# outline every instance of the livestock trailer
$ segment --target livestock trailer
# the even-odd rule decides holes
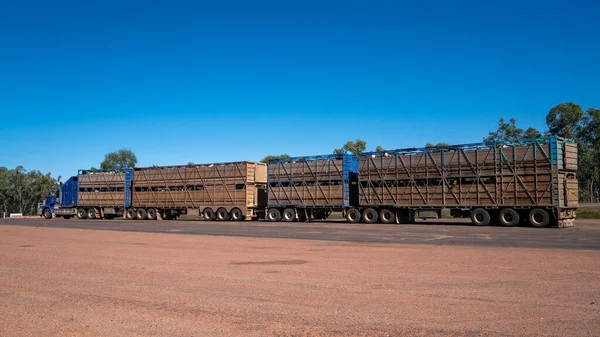
[[[80,170],[78,174],[77,202],[76,203],[76,214],[78,218],[113,218],[122,213],[123,209],[130,205],[130,191],[132,172],[131,168],[123,170]]]
[[[454,216],[469,216],[475,225],[485,225],[496,222],[508,227],[524,223],[539,227],[553,225],[561,227],[573,226],[578,200],[578,189],[576,176],[577,164],[577,145],[573,141],[555,137],[525,139],[514,142],[502,142],[482,143],[426,148],[409,148],[390,151],[366,153],[360,154],[359,185],[359,207],[350,207],[345,210],[346,219],[351,222],[363,221],[369,223],[380,221],[385,223],[413,221],[415,217],[439,217],[441,209],[448,208]]]
[[[269,221],[289,221],[315,219],[326,219],[332,212],[344,210],[351,206],[358,206],[358,186],[357,182],[359,161],[357,156],[345,154],[343,155],[333,154],[327,155],[272,159],[268,161],[268,199],[266,216]]]
[[[245,162],[237,162],[210,164],[198,164],[179,166],[138,168],[134,169],[132,206],[126,210],[125,217],[141,219],[147,218],[152,219],[156,218],[157,214],[163,217],[175,217],[181,214],[202,214],[205,220],[233,220],[254,219],[264,216],[263,212],[266,204],[266,196],[265,185],[267,181],[267,172],[265,163]]]

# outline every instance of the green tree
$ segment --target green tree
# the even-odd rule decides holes
[[[265,157],[260,161],[263,163],[269,163],[267,162],[271,159],[285,158],[289,158],[291,157],[287,154],[282,154],[278,155],[269,155]]]
[[[600,148],[600,110],[590,107],[586,112],[584,117],[582,120],[582,125],[580,129],[581,131],[579,136],[579,140],[584,142],[596,148]]]
[[[104,160],[99,167],[102,169],[118,169],[133,168],[137,163],[137,159],[134,153],[129,149],[120,149],[116,151],[106,154]]]
[[[524,131],[516,125],[516,118],[510,118],[508,123],[503,119],[505,118],[500,118],[498,122],[498,127],[496,131],[489,132],[489,136],[483,139],[485,142],[496,141],[510,141],[520,139]]]
[[[530,127],[525,130],[517,126],[517,122],[515,118],[510,118],[508,122],[505,121],[504,118],[500,118],[498,122],[498,127],[496,131],[489,132],[488,137],[483,138],[483,142],[489,142],[496,141],[494,142],[515,141],[524,138],[536,138],[541,137],[541,133],[537,129]]]
[[[50,173],[44,174],[37,170],[29,171],[25,170],[22,166],[18,166],[14,169],[8,169],[0,166],[0,215],[19,212],[25,215],[29,215],[36,214],[37,203],[40,202],[53,191],[57,188],[58,184],[57,180],[51,177]]]
[[[357,155],[360,153],[365,151],[367,143],[366,142],[359,139],[358,138],[355,142],[351,141],[346,142],[343,146],[342,148],[334,149],[333,153],[336,154],[342,154],[351,153]]]
[[[425,145],[426,148],[439,147],[445,147],[449,146],[449,144],[444,142],[439,142],[434,145],[433,143],[427,142]]]
[[[381,152],[385,151],[383,147],[379,145],[377,145],[375,151],[377,152]]]
[[[536,129],[532,127],[529,127],[524,131],[522,136],[525,138],[538,138],[542,137],[542,134]]]
[[[550,110],[546,117],[546,121],[550,134],[568,138],[577,138],[580,134],[581,124],[584,118],[584,112],[581,106],[570,101],[570,102],[561,103],[550,109]]]
[[[598,190],[599,167],[598,166],[596,157],[598,156],[598,152],[593,148],[584,143],[580,142],[578,145],[578,161],[577,178],[579,182],[579,198],[581,201],[594,202],[595,201],[596,190]]]
[[[600,110],[591,107],[586,112],[579,128],[578,141],[578,171],[577,175],[579,180],[580,190],[580,199],[584,201],[594,202],[598,202],[597,197],[600,191]]]
[[[10,197],[11,198],[10,179],[10,171],[4,167],[0,167],[0,201],[2,204],[2,213],[9,214],[9,206],[11,203]]]

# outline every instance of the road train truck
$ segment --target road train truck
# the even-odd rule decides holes
[[[505,226],[523,225],[569,227],[573,225],[578,205],[577,160],[577,144],[570,140],[552,136],[507,142],[492,142],[421,148],[410,148],[357,154],[337,154],[271,159],[266,163],[245,162],[155,167],[101,171],[83,170],[63,184],[54,196],[48,197],[37,212],[45,217],[109,218],[121,216],[127,219],[172,219],[184,214],[197,214],[208,220],[266,219],[270,221],[300,221],[326,219],[332,212],[339,212],[351,223],[409,223],[418,218],[440,218],[442,209],[448,209],[454,217],[469,217],[474,225],[498,224]]]

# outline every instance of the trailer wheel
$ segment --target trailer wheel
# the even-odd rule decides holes
[[[486,210],[482,208],[477,208],[471,211],[471,219],[473,224],[479,226],[487,226],[490,222],[491,218],[489,212]]]
[[[234,221],[239,221],[243,220],[243,216],[242,212],[239,208],[235,208],[231,210],[230,215],[230,219]]]
[[[138,208],[136,211],[136,219],[139,220],[145,220],[147,216],[147,214],[146,210],[142,208]]]
[[[43,215],[45,219],[51,219],[52,217],[52,213],[49,208],[45,208],[43,212]]]
[[[213,221],[215,220],[215,215],[214,211],[210,208],[205,208],[202,214],[203,214],[204,220]]]
[[[376,210],[372,208],[368,208],[363,211],[363,221],[368,224],[371,224],[377,222],[378,218],[378,214]]]
[[[545,210],[544,209],[536,208],[537,209],[533,209],[529,212],[528,219],[530,224],[535,227],[545,227],[549,226],[550,222],[550,217],[549,213]]]
[[[157,218],[157,213],[156,209],[152,208],[149,208],[147,211],[147,219],[150,220],[156,220]]]
[[[502,226],[511,227],[518,225],[520,220],[519,214],[513,209],[511,208],[505,208],[500,211],[498,215],[498,219],[500,223]]]
[[[91,208],[87,209],[87,218],[90,219],[95,219],[96,217],[96,210],[94,208]]]
[[[356,223],[360,222],[361,218],[361,213],[358,209],[354,208],[349,208],[346,212],[346,218],[347,222],[352,223]]]
[[[390,210],[391,209],[387,209],[383,208],[385,209],[381,209],[379,213],[379,217],[382,223],[386,224],[390,224],[395,222],[395,213]]]
[[[282,220],[281,219],[281,215],[280,211],[276,208],[272,208],[268,210],[267,215],[267,219],[274,222]]]
[[[134,209],[133,208],[129,208],[125,211],[124,218],[128,220],[133,220],[135,217],[136,213]]]
[[[219,208],[218,210],[217,208],[216,216],[217,220],[224,221],[229,220],[229,215],[226,209],[224,208]]]
[[[78,208],[77,211],[77,215],[78,219],[85,219],[87,218],[87,214],[86,210],[82,208]]]
[[[296,211],[292,208],[286,208],[283,212],[282,216],[284,221],[289,222],[295,221],[296,219]]]

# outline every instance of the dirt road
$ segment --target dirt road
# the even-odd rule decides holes
[[[0,219],[0,225],[107,230],[156,233],[169,233],[199,235],[235,236],[262,238],[281,238],[372,243],[391,243],[499,247],[522,248],[548,248],[600,250],[600,220],[578,219],[576,227],[562,229],[550,228],[474,226],[464,219],[445,219],[441,221],[420,221],[416,224],[389,225],[383,224],[350,224],[343,221],[276,223],[261,221],[224,222],[220,221],[134,221],[119,219],[109,220],[45,219],[39,218],[29,219]]]
[[[488,247],[473,247],[389,244],[167,234],[9,226],[0,226],[0,330],[2,336],[301,336],[355,335],[360,336],[436,335],[449,336],[497,336],[513,335],[597,336],[600,326],[600,251]]]

